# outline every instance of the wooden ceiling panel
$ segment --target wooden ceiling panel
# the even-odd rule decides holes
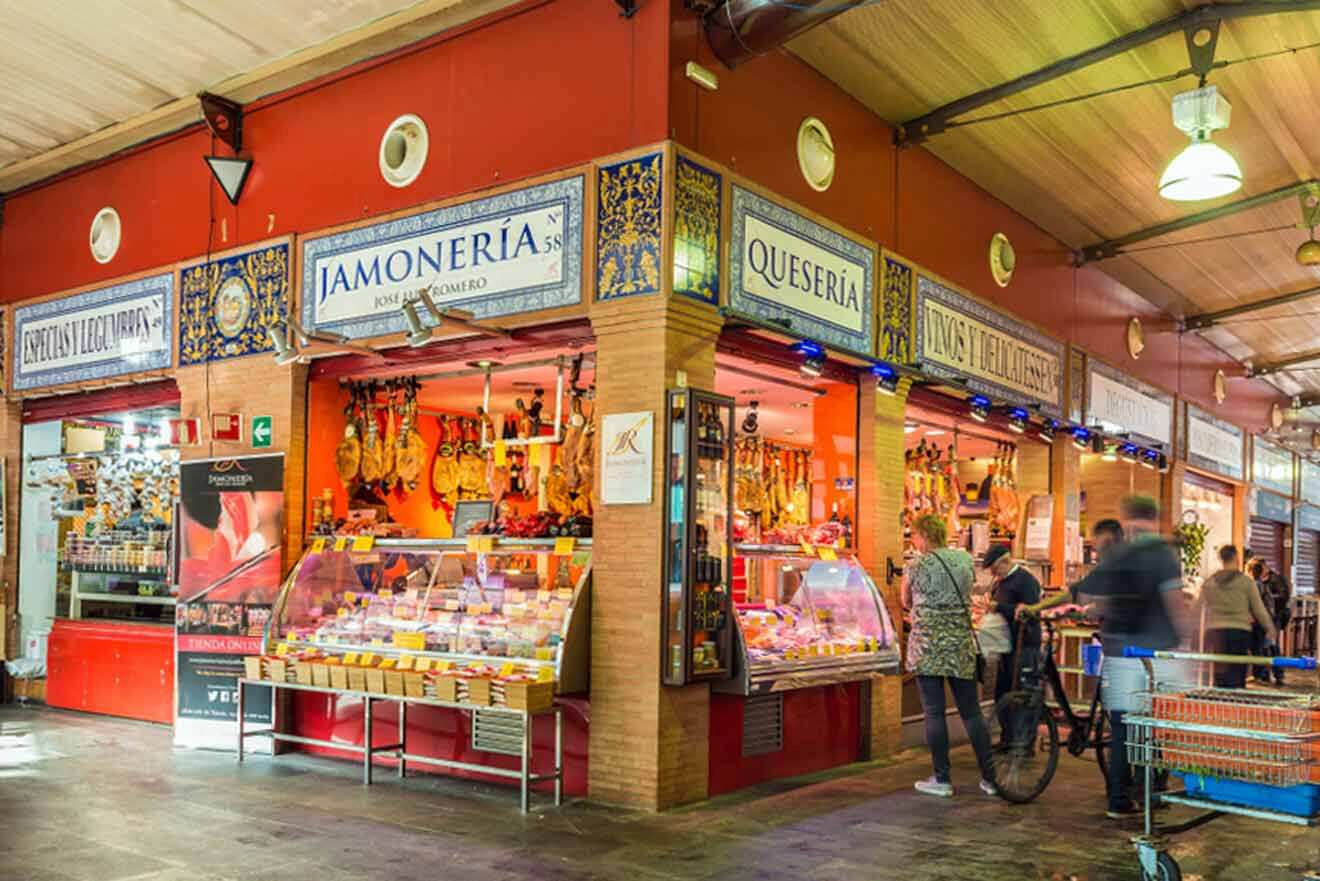
[[[1159,197],[1156,183],[1165,166],[1189,141],[1171,125],[1172,96],[1197,85],[1190,76],[1022,114],[1028,108],[1168,76],[1189,66],[1183,35],[1178,33],[968,113],[959,122],[1015,111],[1009,118],[958,127],[932,137],[923,146],[1073,248],[1199,212],[1215,203],[1172,203]],[[896,1],[859,7],[798,38],[789,48],[890,123],[903,123],[946,104],[1200,5],[1196,0],[961,0],[957,5]],[[1236,156],[1244,171],[1245,187],[1226,202],[1320,175],[1320,42],[1320,13],[1307,11],[1228,21],[1221,27],[1216,58],[1234,62],[1209,76],[1233,104],[1232,123],[1213,138]],[[1129,255],[1102,263],[1102,268],[1174,315],[1216,311],[1320,283],[1316,272],[1297,266],[1292,254],[1307,234],[1292,227],[1301,217],[1294,199],[1133,247]],[[1273,359],[1314,346],[1320,334],[1319,300],[1302,302],[1231,322],[1213,334],[1234,356]]]

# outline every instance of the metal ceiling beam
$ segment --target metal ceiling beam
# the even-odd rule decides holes
[[[900,146],[912,146],[947,130],[955,119],[972,111],[1168,36],[1221,21],[1292,12],[1320,10],[1320,0],[1245,0],[1241,2],[1207,4],[1121,36],[1109,42],[1052,63],[1012,80],[950,102],[922,116],[898,125],[894,141]]]
[[[1075,255],[1076,265],[1121,256],[1124,247],[1208,223],[1283,200],[1320,190],[1320,181],[1312,179],[1281,187],[1271,191],[1210,208],[1170,221],[1136,231],[1082,248]]]
[[[1208,329],[1227,319],[1320,296],[1320,286],[1316,286],[1213,312],[1189,316],[1183,320],[1182,329],[1186,331],[1195,331]]]
[[[1286,370],[1292,367],[1314,361],[1320,360],[1320,349],[1317,349],[1291,356],[1278,361],[1253,365],[1246,374],[1250,378],[1263,377]]]

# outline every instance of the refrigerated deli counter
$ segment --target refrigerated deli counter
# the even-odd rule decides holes
[[[310,652],[350,665],[369,655],[417,670],[485,670],[497,676],[512,670],[554,680],[557,699],[564,707],[565,791],[585,795],[588,711],[591,544],[589,539],[508,539],[482,536],[465,539],[355,541],[351,538],[314,539],[282,588],[266,636],[263,654]],[[410,753],[516,768],[517,757],[495,755],[481,743],[480,711],[416,705],[405,715]],[[362,702],[358,698],[311,692],[293,692],[288,734],[361,746],[364,726]],[[549,763],[554,741],[552,717],[534,719],[535,763]],[[387,702],[375,708],[374,740],[393,736],[396,708]],[[481,777],[479,772],[451,771],[457,775]]]
[[[788,546],[736,545],[733,550],[734,645],[732,655],[732,678],[712,683],[710,789],[712,796],[768,780],[830,768],[863,759],[867,692],[872,676],[899,673],[898,643],[894,627],[874,582],[855,557],[837,549]]]

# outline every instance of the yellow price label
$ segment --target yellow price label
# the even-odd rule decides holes
[[[392,590],[388,588],[381,588],[378,592],[379,596],[384,599],[388,599],[392,598],[394,594]]]
[[[450,669],[451,665],[451,662],[444,660],[439,660],[434,663],[435,670],[439,672],[444,672]]]
[[[508,466],[507,447],[504,440],[500,439],[495,441],[493,450],[494,462],[495,467],[504,467]]]
[[[325,537],[319,537],[314,539],[311,545],[311,552],[318,554],[324,552],[327,543]]]
[[[353,539],[352,548],[353,552],[368,552],[373,548],[375,539],[374,535],[359,535]]]
[[[502,678],[514,675],[516,668],[513,663],[504,663],[499,670],[498,675]]]
[[[363,654],[359,662],[363,666],[371,666],[375,664],[378,658],[377,654],[370,652]]]
[[[338,552],[344,551],[348,546],[348,537],[336,537],[334,542],[333,549]]]
[[[278,656],[283,656],[287,654],[289,650],[289,646],[285,643],[280,643],[276,646],[276,650],[275,654]]]
[[[347,608],[341,607],[337,609],[336,616],[341,618],[345,618],[349,616],[349,611]]]
[[[335,635],[326,635],[322,641],[326,644],[333,645],[338,643],[338,637]]]
[[[809,555],[813,555],[813,546],[809,542],[803,541],[799,543],[802,553]]]
[[[383,639],[378,637],[370,639],[370,645],[374,647],[383,647],[384,643]]]
[[[554,551],[554,555],[559,556],[571,556],[574,552],[576,539],[573,537],[559,537],[555,539]]]
[[[838,557],[836,551],[833,547],[821,546],[817,548],[819,558],[823,561],[830,562],[837,561]]]
[[[290,630],[286,632],[285,638],[287,642],[296,642],[298,639],[298,637],[294,630]]]
[[[493,551],[495,541],[494,536],[480,535],[468,535],[466,544],[468,553],[488,553]]]
[[[542,647],[538,646],[535,651],[536,659],[549,661],[554,660],[555,650],[553,647]]]
[[[411,671],[415,669],[414,665],[415,659],[412,655],[403,655],[398,659],[397,668],[401,671]]]
[[[397,647],[402,649],[414,651],[421,651],[425,650],[425,633],[418,631],[394,631],[392,635],[393,644]]]
[[[420,673],[424,673],[430,670],[434,664],[431,658],[417,658],[414,663],[414,670]]]
[[[346,665],[354,665],[358,663],[360,656],[358,652],[349,652],[344,655],[343,663]]]
[[[537,677],[538,682],[554,681],[554,677],[555,673],[553,667],[542,667],[538,670]]]

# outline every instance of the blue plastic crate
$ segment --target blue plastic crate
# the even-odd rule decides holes
[[[1191,774],[1174,774],[1183,780],[1187,795],[1243,806],[1308,817],[1320,815],[1320,784],[1304,784],[1287,787],[1277,787],[1256,783]]]

